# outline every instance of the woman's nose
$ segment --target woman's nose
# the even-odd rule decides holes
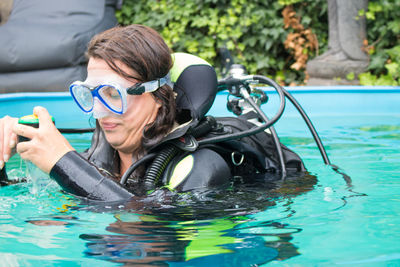
[[[104,117],[109,116],[113,114],[113,112],[106,107],[97,97],[94,97],[93,110],[93,116],[95,119],[99,119]]]

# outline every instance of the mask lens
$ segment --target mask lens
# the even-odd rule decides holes
[[[99,94],[104,101],[112,110],[118,112],[122,112],[123,108],[123,104],[121,94],[114,86],[106,85],[99,90]]]
[[[83,85],[73,85],[71,89],[71,93],[72,93],[75,99],[83,110],[86,112],[89,112],[93,107],[93,97],[90,89],[87,87]]]

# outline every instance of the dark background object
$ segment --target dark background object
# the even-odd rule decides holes
[[[87,44],[94,35],[116,25],[115,11],[119,3],[119,0],[67,0],[14,0],[8,20],[0,26],[0,93],[18,92],[53,91],[66,91],[70,83],[76,80],[83,80],[86,76],[86,62],[85,53]]]

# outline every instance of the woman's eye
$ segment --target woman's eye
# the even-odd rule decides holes
[[[108,86],[109,87],[104,87],[103,90],[103,95],[108,98],[115,99],[120,98],[120,96],[118,92],[114,87]]]

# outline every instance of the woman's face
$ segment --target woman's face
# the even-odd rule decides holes
[[[106,139],[114,149],[124,153],[132,153],[140,147],[144,127],[154,121],[161,104],[157,103],[154,98],[150,93],[145,93],[141,95],[127,95],[127,109],[125,113],[121,115],[115,114],[110,112],[106,112],[107,116],[98,119],[100,126],[104,132]],[[110,68],[105,61],[100,59],[90,58],[88,64],[88,76],[84,83],[91,86],[95,86],[109,82],[117,83],[123,88],[128,88],[139,81],[133,80],[127,80],[119,75]],[[137,76],[135,72],[122,63],[117,64],[120,68],[133,76]],[[101,107],[94,107],[105,109],[107,108],[97,100],[96,105],[101,105]]]

